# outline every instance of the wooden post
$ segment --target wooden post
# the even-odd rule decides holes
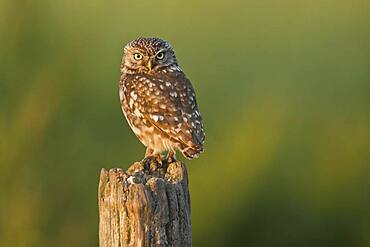
[[[98,195],[99,205],[99,247],[161,247],[163,246],[184,247],[191,246],[190,198],[188,187],[188,180],[186,168],[184,163],[180,161],[168,164],[159,162],[154,160],[146,160],[146,161],[134,163],[126,172],[119,168],[110,169],[108,173],[104,168],[101,170]]]

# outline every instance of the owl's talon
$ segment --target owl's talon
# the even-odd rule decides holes
[[[152,161],[153,157],[149,156],[148,157],[144,157],[141,162],[146,166],[148,166]]]
[[[145,165],[146,164],[153,162],[160,164],[162,164],[162,158],[160,154],[155,154],[157,155],[152,155],[144,157],[142,161]]]

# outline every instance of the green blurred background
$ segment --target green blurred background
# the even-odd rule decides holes
[[[127,125],[122,115],[118,98],[119,67],[124,44],[139,36],[157,36],[166,39],[174,46],[181,65],[195,87],[206,130],[206,151],[198,160],[188,161],[192,206],[193,246],[370,246],[370,54],[369,49],[370,35],[369,2],[364,0],[344,1],[253,0],[249,1],[188,1],[170,0],[144,1],[41,0],[29,1],[1,0],[0,8],[0,246],[98,246],[97,182],[101,167],[126,167],[143,156],[144,149]]]

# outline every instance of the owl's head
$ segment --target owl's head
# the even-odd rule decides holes
[[[138,38],[128,43],[124,48],[124,53],[122,61],[121,71],[127,73],[152,73],[152,71],[158,71],[171,66],[178,66],[174,51],[169,43],[164,40],[157,38]]]

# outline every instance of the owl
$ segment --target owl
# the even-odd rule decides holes
[[[203,146],[205,139],[201,115],[197,105],[195,92],[191,83],[180,67],[177,61],[174,50],[170,44],[164,40],[157,38],[138,38],[128,43],[124,48],[121,66],[121,75],[119,85],[119,93],[122,111],[129,125],[137,137],[146,147],[145,157],[161,157],[162,153],[167,152],[167,159],[175,160],[176,151],[179,150],[186,158],[191,159],[198,156],[203,150]]]

